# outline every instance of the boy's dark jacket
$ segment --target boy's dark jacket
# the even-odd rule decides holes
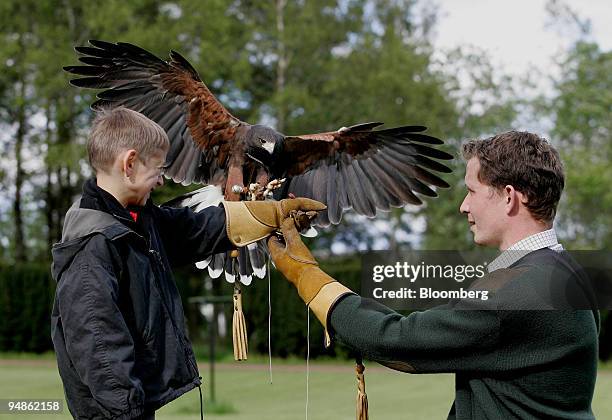
[[[69,410],[76,419],[110,418],[129,419],[160,407],[200,384],[200,380],[191,345],[185,333],[183,307],[170,267],[202,260],[212,253],[230,249],[231,245],[226,235],[224,210],[217,206],[198,213],[189,210],[157,207],[149,200],[145,206],[131,209],[137,212],[137,223],[114,197],[97,186],[95,180],[89,179],[83,187],[83,196],[67,212],[61,242],[53,246],[52,274],[57,283],[52,319],[52,337]]]

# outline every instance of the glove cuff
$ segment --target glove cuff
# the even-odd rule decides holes
[[[225,210],[226,218],[226,229],[228,237],[234,245],[241,247],[265,238],[271,234],[278,225],[276,219],[276,211],[269,203],[262,202],[263,205],[254,205],[256,202],[228,201],[224,201],[223,206]]]
[[[328,321],[330,313],[337,301],[342,297],[349,294],[353,294],[355,293],[337,281],[333,280],[333,281],[323,285],[312,299],[307,304],[312,311],[323,326],[325,330],[325,347],[329,347],[331,344],[331,338],[329,332],[329,326]]]
[[[309,305],[315,296],[320,293],[321,289],[326,285],[333,282],[337,282],[337,281],[320,269],[317,265],[307,264],[301,264],[298,266],[296,287],[299,295],[306,304]]]

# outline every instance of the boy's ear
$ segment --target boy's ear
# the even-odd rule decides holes
[[[121,161],[122,169],[126,177],[130,178],[133,174],[135,165],[137,160],[137,152],[133,149],[129,149],[122,153],[121,157]]]

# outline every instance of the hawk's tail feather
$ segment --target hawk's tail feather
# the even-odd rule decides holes
[[[268,252],[265,243],[265,239],[238,249],[238,272],[235,271],[234,266],[230,252],[219,253],[195,264],[198,269],[208,269],[208,273],[210,277],[215,279],[220,277],[224,273],[225,280],[233,284],[237,279],[244,285],[250,285],[254,277],[260,278],[264,278],[266,274],[266,256]]]

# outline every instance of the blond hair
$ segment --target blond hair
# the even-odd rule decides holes
[[[159,125],[142,114],[124,107],[102,108],[96,110],[96,115],[87,142],[87,147],[89,162],[95,172],[100,171],[107,172],[112,166],[118,155],[125,150],[132,149],[136,150],[140,159],[145,162],[155,153],[161,151],[167,151],[169,147],[169,140],[166,133]]]

